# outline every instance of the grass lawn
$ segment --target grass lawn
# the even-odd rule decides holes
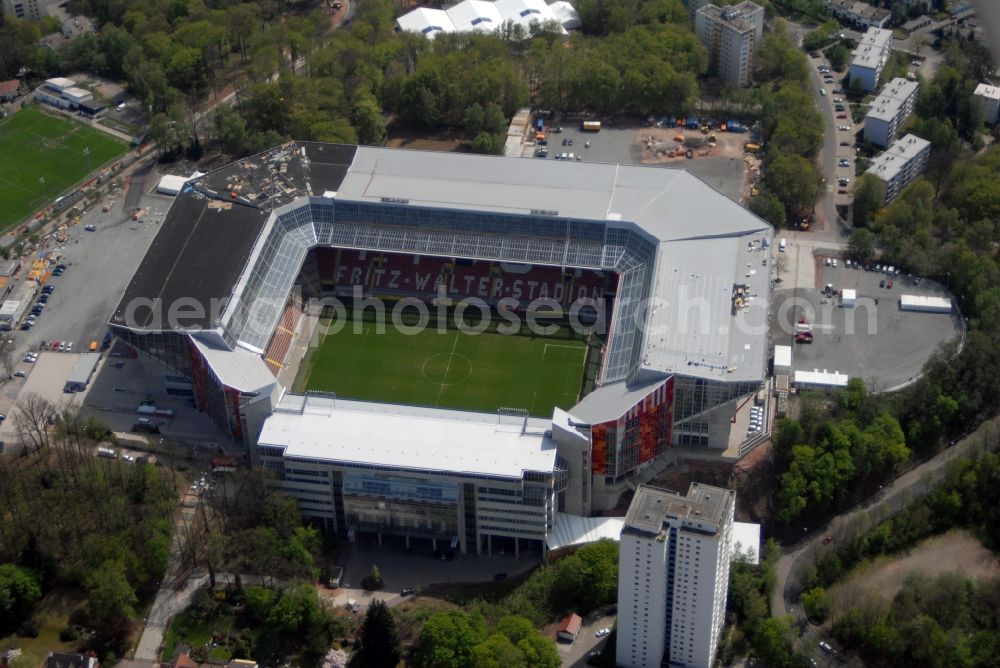
[[[49,593],[37,604],[33,617],[39,627],[39,635],[35,638],[24,638],[13,635],[0,637],[0,651],[14,647],[20,648],[40,665],[49,651],[75,651],[79,641],[63,642],[59,639],[59,634],[68,624],[68,620],[74,611],[85,604],[83,591],[58,589]]]
[[[328,334],[304,362],[296,383],[297,389],[334,392],[342,398],[491,412],[501,407],[528,410],[532,416],[550,416],[554,406],[568,408],[577,402],[581,390],[587,346],[581,341],[488,333],[473,335],[450,329],[440,333],[432,326],[415,335],[407,335],[388,325],[380,335],[373,324],[363,323],[362,333],[354,333],[354,323],[348,323],[341,331]]]
[[[56,197],[92,172],[126,152],[127,144],[73,120],[45,112],[34,105],[22,109],[0,124],[0,230],[9,227]]]

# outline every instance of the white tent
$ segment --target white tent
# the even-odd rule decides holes
[[[571,3],[562,0],[558,0],[548,5],[549,9],[566,30],[573,30],[582,28],[582,22],[579,15]]]
[[[445,11],[456,31],[494,32],[504,21],[494,3],[481,0],[466,0]]]
[[[419,8],[399,17],[396,22],[399,30],[423,34],[425,37],[432,38],[441,32],[455,32],[455,28],[446,11],[437,9]]]
[[[781,345],[776,345],[774,351],[774,373],[787,373],[791,370],[792,356],[792,350],[791,346]]]
[[[851,307],[855,306],[856,302],[856,289],[843,289],[841,303],[843,307]]]

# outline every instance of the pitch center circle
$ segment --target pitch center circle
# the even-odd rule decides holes
[[[422,372],[425,378],[432,382],[442,384],[453,384],[464,381],[471,375],[472,363],[466,356],[456,353],[437,353],[427,358],[422,367]]]

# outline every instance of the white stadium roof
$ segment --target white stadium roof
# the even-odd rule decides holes
[[[550,6],[542,0],[497,0],[493,3],[482,0],[465,0],[445,10],[426,8],[418,8],[399,17],[396,22],[399,30],[420,33],[431,39],[440,32],[492,32],[505,23],[520,24],[527,31],[533,22],[553,22],[561,26],[562,31],[579,28],[581,24],[580,17],[571,4],[563,0],[559,0]]]
[[[281,400],[265,423],[258,444],[284,447],[286,457],[360,464],[412,471],[447,472],[520,479],[525,471],[552,471],[555,465],[556,445],[544,431],[551,423],[546,420],[528,420],[528,430],[522,433],[520,422],[504,424],[498,415],[418,407],[351,401],[311,396],[289,395]]]

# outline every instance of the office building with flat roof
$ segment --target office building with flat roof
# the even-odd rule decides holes
[[[878,28],[887,28],[891,19],[891,11],[887,9],[876,7],[860,0],[827,0],[827,7],[834,16],[854,27],[863,28],[873,27]]]
[[[708,51],[711,67],[722,81],[742,87],[749,85],[754,51],[762,40],[764,24],[764,11],[762,7],[747,0],[738,4],[724,7],[719,7],[713,4],[704,4],[695,13],[695,32]]]
[[[863,91],[869,92],[876,89],[879,78],[892,49],[892,31],[887,29],[869,28],[864,34],[853,54],[849,72],[850,85],[854,85],[855,80],[860,81]]]
[[[662,665],[708,668],[713,666],[724,621],[734,534],[735,491],[692,482],[686,495],[641,485],[635,493],[624,522],[620,542],[616,660],[618,666],[630,668],[658,668]]]
[[[906,119],[912,114],[918,94],[919,86],[918,82],[898,77],[888,83],[871,105],[865,119],[864,136],[867,140],[881,148],[885,148],[895,139],[897,131]]]
[[[901,193],[903,189],[925,170],[930,152],[930,142],[921,138],[908,134],[895,142],[884,152],[875,158],[867,172],[875,175],[885,186],[885,203],[889,203]]]

